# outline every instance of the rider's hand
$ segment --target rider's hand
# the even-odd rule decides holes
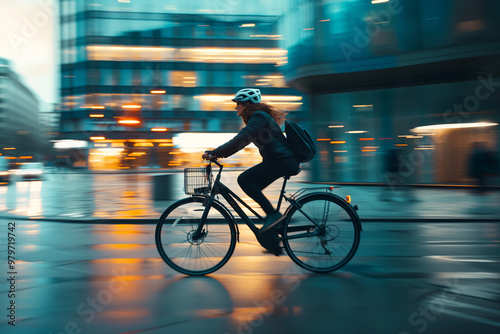
[[[203,153],[202,158],[205,160],[210,160],[217,157],[215,157],[215,156],[210,153],[210,152],[207,151]]]

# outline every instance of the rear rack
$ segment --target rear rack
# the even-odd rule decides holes
[[[298,190],[293,194],[292,193],[291,197],[295,198],[303,194],[308,191],[314,191],[321,190],[325,190],[325,192],[329,192],[331,193],[333,189],[338,188],[342,188],[339,186],[330,186],[326,187],[318,187],[302,188]]]

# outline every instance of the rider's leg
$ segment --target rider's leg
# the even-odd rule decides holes
[[[279,178],[290,174],[298,168],[298,163],[293,159],[285,159],[287,160],[264,161],[242,173],[238,178],[238,182],[240,186],[245,193],[259,204],[267,215],[266,221],[267,226],[282,216],[280,215],[262,192],[266,187]]]
[[[240,186],[246,194],[257,202],[267,214],[264,225],[257,237],[259,243],[271,253],[278,255],[282,254],[282,250],[273,233],[269,233],[263,229],[279,219],[281,215],[263,194],[262,191],[264,189],[278,178],[293,173],[298,167],[298,161],[294,160],[264,161],[242,173],[238,178],[238,182]],[[272,231],[272,228],[267,229]]]
[[[239,175],[238,179],[238,183],[245,193],[259,204],[267,215],[271,214],[276,211],[273,206],[261,191],[267,187],[267,186],[276,180],[279,176],[272,175],[269,169],[269,164],[263,162],[252,167]]]

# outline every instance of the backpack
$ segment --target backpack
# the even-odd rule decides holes
[[[302,126],[295,122],[290,120],[285,120],[285,129],[287,140],[295,156],[301,163],[306,162],[312,160],[316,152],[316,148],[315,143],[308,132]]]

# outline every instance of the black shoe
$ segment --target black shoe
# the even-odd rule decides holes
[[[271,225],[277,226],[273,224],[276,223],[280,221],[283,217],[283,216],[281,213],[277,212],[274,213],[269,215],[265,218],[264,224],[260,230],[259,233],[264,233],[268,231]]]
[[[261,246],[265,248],[267,252],[273,254],[277,256],[282,254],[282,248],[280,247],[276,232],[271,229],[265,233],[260,233],[256,234],[258,242],[262,245]]]
[[[280,246],[279,248],[273,251],[266,249],[261,252],[264,254],[271,254],[277,256],[283,255],[283,250]]]

